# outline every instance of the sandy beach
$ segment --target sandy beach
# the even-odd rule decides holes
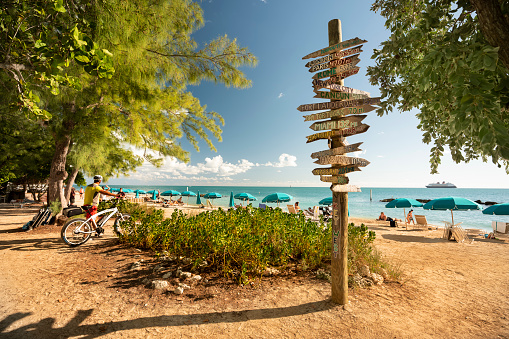
[[[143,278],[152,273],[157,263],[151,253],[119,246],[109,227],[105,236],[74,249],[68,247],[60,240],[60,227],[45,226],[29,232],[20,231],[21,226],[33,217],[38,210],[36,206],[20,208],[5,205],[0,208],[0,289],[0,338],[65,338],[69,337],[104,338],[232,338],[323,338],[328,337],[379,338],[509,338],[509,242],[473,237],[473,243],[458,243],[442,239],[442,229],[420,230],[387,227],[369,219],[349,218],[356,224],[364,223],[377,234],[376,247],[383,257],[401,271],[401,279],[365,289],[350,289],[349,304],[343,307],[330,302],[330,284],[309,274],[291,272],[277,277],[266,277],[259,283],[242,287],[232,284],[204,283],[181,295],[146,288]],[[143,269],[134,271],[130,269],[134,261],[140,261]],[[190,213],[199,213],[201,209],[191,208]],[[167,208],[164,213],[171,214],[174,208]]]

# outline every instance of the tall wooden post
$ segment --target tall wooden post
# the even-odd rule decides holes
[[[347,255],[348,247],[348,192],[335,192],[334,187],[340,185],[332,183],[331,188],[333,199],[332,242],[331,273],[332,297],[332,301],[344,305],[348,303],[348,259]],[[334,45],[342,41],[341,23],[339,19],[332,19],[328,24],[329,46]],[[344,137],[332,137],[331,149],[344,146]],[[332,167],[340,168],[340,165],[333,165]],[[344,81],[340,80],[340,85],[344,85]],[[340,118],[334,118],[331,120],[337,120]]]

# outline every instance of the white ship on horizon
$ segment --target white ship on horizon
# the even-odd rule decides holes
[[[457,188],[455,185],[449,182],[446,183],[444,180],[442,183],[438,182],[434,183],[429,183],[431,184],[426,185],[426,188]]]

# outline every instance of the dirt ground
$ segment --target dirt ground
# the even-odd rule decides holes
[[[159,262],[149,253],[119,246],[109,227],[105,237],[91,240],[79,248],[68,248],[60,238],[60,228],[44,226],[29,232],[20,231],[21,226],[35,215],[37,208],[5,208],[0,209],[0,338],[286,338],[318,338],[341,337],[366,338],[509,338],[509,242],[476,238],[472,244],[461,244],[441,239],[441,230],[423,231],[388,228],[367,220],[351,219],[357,223],[364,221],[377,234],[376,245],[382,255],[402,272],[401,280],[389,282],[371,288],[349,290],[349,305],[339,306],[330,302],[331,284],[307,274],[292,272],[276,277],[266,277],[258,284],[241,287],[210,272],[198,272],[204,279],[180,296],[172,292],[151,289],[144,285],[144,278],[158,276],[175,268],[165,266],[161,272],[154,273],[153,268]],[[131,271],[132,263],[142,259],[141,270]]]

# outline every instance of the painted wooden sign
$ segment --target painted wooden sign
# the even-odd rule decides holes
[[[336,129],[345,129],[358,126],[360,122],[366,118],[366,115],[355,115],[353,116],[345,117],[338,120],[332,120],[321,122],[317,122],[312,124],[309,128],[315,131],[323,130]]]
[[[369,112],[377,108],[373,107],[375,106],[365,105],[366,106],[348,107],[334,110],[303,116],[305,119],[305,121],[311,121],[328,119],[334,117],[340,117],[353,114],[361,114]]]
[[[318,79],[326,77],[335,76],[339,77],[343,79],[351,75],[357,74],[360,69],[360,67],[356,67],[357,63],[361,60],[359,59],[348,64],[339,66],[335,68],[333,68],[320,72],[316,73],[312,78],[314,79]],[[357,70],[354,72],[352,71]]]
[[[331,190],[333,192],[361,192],[361,191],[360,187],[353,185],[332,185]]]
[[[358,63],[360,61],[359,56],[360,55],[355,55],[350,57],[341,59],[333,60],[327,63],[316,65],[311,67],[308,71],[310,72],[314,72],[325,69],[329,68],[338,67],[338,66],[350,64],[356,62]]]
[[[309,67],[320,64],[329,62],[329,61],[342,58],[348,56],[356,54],[363,52],[361,48],[364,46],[362,45],[357,47],[350,49],[342,51],[338,51],[329,55],[325,56],[322,58],[311,61],[306,64],[305,67]]]
[[[335,101],[319,103],[309,104],[305,104],[301,105],[296,109],[302,112],[305,111],[323,110],[330,109],[336,109],[348,107],[352,107],[368,105],[373,105],[377,104],[381,102],[381,97],[377,97],[371,98],[352,100],[342,101]]]
[[[316,168],[311,172],[315,175],[338,175],[345,174],[356,171],[360,171],[362,170],[358,167],[360,166],[352,165],[354,166],[349,166],[333,168]]]
[[[336,184],[344,185],[349,183],[349,178],[345,176],[320,176],[320,180],[323,182],[330,182]]]
[[[370,162],[365,159],[361,158],[344,156],[340,155],[334,155],[336,156],[331,156],[319,157],[314,163],[322,165],[330,165],[328,164],[335,165],[333,164],[342,165],[355,165],[359,166],[364,167],[370,164]]]
[[[369,98],[369,96],[364,94],[337,92],[317,91],[314,97],[312,98],[318,98],[336,100],[349,100],[360,99]]]
[[[311,154],[311,158],[317,158],[326,156],[339,155],[352,152],[360,151],[359,146],[364,142],[360,142],[354,144],[342,146],[327,150],[313,153]]]
[[[365,40],[359,39],[357,36],[356,38],[350,39],[319,50],[309,54],[303,57],[302,59],[305,59],[317,57],[332,53],[333,52],[337,50],[343,50],[343,49],[362,44],[368,42]]]
[[[324,132],[317,133],[309,136],[307,136],[307,143],[322,139],[326,139],[336,137],[345,137],[362,133],[366,132],[369,128],[369,125],[364,124],[360,124],[357,126],[340,130],[335,130]]]
[[[331,84],[323,87],[324,88],[332,90],[346,93],[363,94],[368,96],[369,98],[370,94],[371,93],[364,91],[360,90],[344,86],[337,84]],[[316,88],[314,91],[317,92]]]

